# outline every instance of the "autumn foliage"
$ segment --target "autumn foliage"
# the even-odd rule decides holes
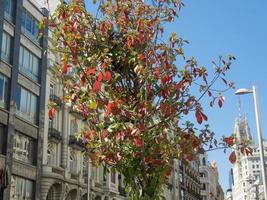
[[[105,164],[115,169],[124,175],[127,186],[131,199],[158,199],[172,168],[174,159],[192,160],[198,153],[202,153],[205,147],[209,148],[215,141],[212,133],[207,126],[196,129],[194,123],[201,124],[209,120],[203,109],[201,99],[205,99],[211,107],[215,106],[222,107],[224,100],[221,92],[230,88],[234,85],[225,79],[225,74],[230,68],[231,63],[234,57],[230,56],[226,59],[220,58],[218,63],[213,62],[213,70],[209,76],[207,68],[199,66],[194,58],[187,58],[183,50],[184,40],[178,37],[176,33],[172,33],[169,38],[163,37],[165,23],[172,23],[176,17],[183,4],[180,0],[153,0],[149,1],[135,0],[103,0],[97,1],[98,8],[96,16],[86,11],[84,2],[80,0],[73,0],[68,3],[62,3],[48,21],[53,34],[54,50],[60,55],[61,61],[55,66],[59,73],[59,77],[63,80],[65,93],[64,100],[72,109],[82,114],[87,127],[82,130],[80,135],[83,139],[85,148],[95,164]],[[222,89],[214,88],[217,81],[221,81]],[[49,110],[49,118],[55,115],[54,110]],[[231,146],[233,141],[225,138],[225,142]]]

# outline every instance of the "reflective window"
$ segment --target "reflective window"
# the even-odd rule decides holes
[[[20,50],[19,65],[19,69],[20,71],[28,76],[35,81],[38,81],[39,75],[39,59],[32,53],[24,47],[22,46],[20,46]]]
[[[19,177],[15,176],[12,176],[11,181],[11,196],[13,200],[31,200],[34,198],[33,195],[33,181]]]
[[[34,146],[35,144],[34,139],[24,135],[18,132],[17,131],[14,137],[13,156],[13,158],[28,163],[33,164],[34,160]]]
[[[14,7],[13,9],[14,4],[14,0],[4,0],[4,12],[5,18],[11,21],[13,20],[13,13]]]
[[[17,89],[16,103],[17,109],[16,113],[23,118],[33,123],[36,123],[37,104],[37,96],[20,86]]]
[[[0,73],[0,107],[5,108],[6,108],[7,104],[8,94],[8,78]]]
[[[11,40],[11,36],[5,32],[3,32],[2,39],[1,55],[1,59],[5,60],[6,62],[10,63],[10,52]]]
[[[23,10],[21,18],[22,32],[23,32],[28,36],[33,39],[37,41],[38,39],[38,32],[39,34],[38,26],[38,22],[30,13],[25,10]]]

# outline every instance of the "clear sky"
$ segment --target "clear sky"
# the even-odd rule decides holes
[[[211,60],[217,60],[218,56],[231,54],[235,55],[237,59],[232,66],[232,69],[228,76],[229,79],[235,82],[236,88],[251,88],[253,84],[257,85],[260,98],[261,115],[263,132],[263,137],[267,139],[267,103],[267,11],[267,1],[263,0],[252,1],[246,0],[185,0],[185,7],[181,12],[176,24],[169,28],[175,31],[183,38],[189,40],[190,44],[186,46],[186,53],[197,58],[199,64],[210,66]],[[235,118],[238,114],[238,100],[233,91],[230,91],[225,94],[226,100],[222,109],[213,109],[208,111],[209,119],[209,123],[218,136],[230,134],[233,132]],[[215,151],[209,154],[209,160],[217,160],[220,174],[220,181],[225,191],[228,187],[228,173],[231,166],[227,156],[221,151]],[[253,137],[257,140],[253,102],[253,95],[241,96],[242,108],[242,113],[247,115],[249,124],[250,125]]]
[[[235,82],[236,88],[246,87],[251,88],[253,84],[257,84],[259,92],[262,118],[263,137],[267,139],[267,103],[267,11],[267,1],[263,0],[250,1],[246,0],[184,0],[185,6],[180,13],[180,17],[175,24],[168,27],[170,32],[175,31],[181,37],[189,41],[191,43],[185,46],[186,54],[194,57],[198,60],[200,65],[204,65],[211,67],[211,60],[217,60],[219,55],[226,56],[230,54],[235,55],[237,59],[232,66],[232,69],[227,78]],[[233,131],[235,118],[238,114],[238,100],[233,91],[225,93],[226,100],[222,109],[208,109],[204,111],[209,117],[209,123],[219,139],[223,135],[230,135]],[[228,189],[228,175],[231,165],[228,160],[228,156],[221,151],[215,151],[209,154],[209,160],[217,160],[220,174],[220,181],[224,190]],[[254,114],[253,99],[252,95],[241,96],[242,106],[242,113],[247,115],[253,136],[257,140]],[[89,10],[93,10],[92,3],[87,3]]]

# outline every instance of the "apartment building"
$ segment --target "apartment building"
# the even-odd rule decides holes
[[[208,162],[207,154],[204,154],[200,156],[200,172],[201,192],[201,199],[204,200],[224,200],[224,193],[221,186],[219,182],[219,175],[217,165],[215,161],[214,161],[211,163]]]
[[[41,199],[46,200],[66,199],[68,200],[77,199],[75,200],[85,199],[108,200],[121,200],[126,198],[126,195],[123,183],[123,177],[115,171],[108,173],[104,172],[104,167],[93,167],[89,159],[84,152],[84,145],[82,140],[77,138],[77,136],[82,127],[86,126],[82,115],[70,109],[62,103],[63,91],[63,86],[59,79],[55,76],[56,72],[52,66],[53,61],[48,63],[51,63],[48,68],[46,89],[47,93],[46,98],[46,102],[52,101],[57,104],[57,113],[55,118],[51,119],[48,118],[48,108],[46,108],[43,148],[43,170],[41,182]],[[53,55],[49,54],[49,60],[57,59]],[[71,72],[66,75],[71,77]]]
[[[38,23],[44,16],[48,15],[47,9],[41,9],[34,3],[28,0],[0,0],[0,78],[0,170],[5,176],[1,176],[1,184],[0,199],[10,200],[25,199],[39,199],[40,189],[40,182],[42,167],[42,148],[44,129],[45,95],[47,57],[45,53],[47,46],[47,30],[45,30],[44,38],[38,39]]]

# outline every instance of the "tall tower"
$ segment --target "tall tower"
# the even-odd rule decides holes
[[[238,141],[240,142],[246,140],[252,140],[251,132],[248,124],[247,118],[244,116],[238,115],[240,116],[236,119],[234,129],[234,133],[236,136]]]

